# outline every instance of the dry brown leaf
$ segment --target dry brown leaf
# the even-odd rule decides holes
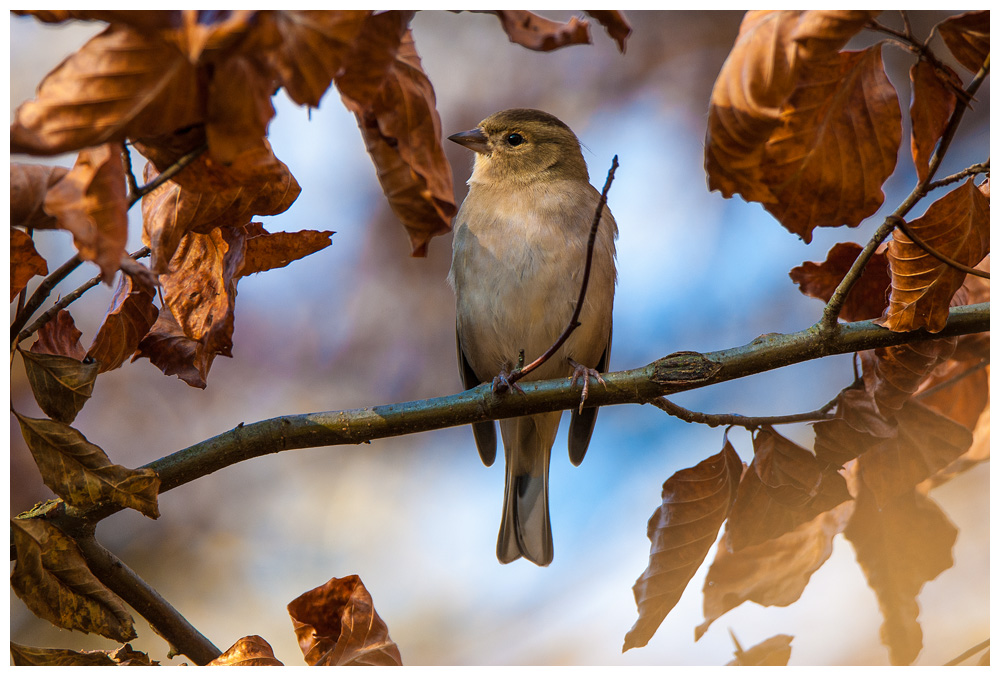
[[[989,10],[980,10],[949,17],[936,27],[951,52],[962,65],[973,73],[979,71],[989,53],[990,17]]]
[[[586,13],[600,23],[605,29],[608,34],[617,44],[620,53],[624,54],[626,50],[626,42],[632,30],[624,15],[620,11],[614,10],[588,10]]]
[[[568,45],[579,44],[590,44],[589,23],[572,16],[568,22],[554,21],[525,10],[495,10],[490,12],[497,16],[510,41],[535,51],[551,51]]]
[[[108,502],[122,507],[135,509],[150,518],[159,518],[157,503],[159,479],[151,468],[132,470],[112,463],[101,448],[91,443],[78,431],[68,425],[51,420],[26,417],[14,411],[26,443],[39,469],[45,484],[68,503],[77,507],[86,508],[101,502]]]
[[[649,520],[647,531],[651,544],[649,565],[632,588],[640,616],[625,637],[623,651],[646,645],[671,609],[675,606],[691,578],[700,566],[716,538],[720,527],[727,517],[736,495],[743,465],[729,441],[725,439],[722,451],[693,467],[678,471],[663,484],[662,503]]]
[[[323,249],[331,244],[332,231],[305,231],[268,233],[260,223],[250,223],[243,229],[246,233],[246,249],[242,264],[238,273],[239,277],[283,267],[294,261]]]
[[[249,58],[240,54],[221,60],[212,70],[212,76],[208,86],[208,96],[205,131],[211,157],[225,166],[237,162],[242,155],[259,153],[265,146],[264,141],[269,123],[275,114],[271,98],[274,88],[270,73],[257,58]]]
[[[853,502],[846,502],[773,540],[734,552],[729,551],[721,540],[706,577],[703,592],[703,610],[706,621],[694,630],[697,641],[717,618],[746,601],[752,601],[764,606],[788,606],[798,600],[812,575],[825,563],[832,553],[834,536],[842,532],[853,509]]]
[[[166,375],[177,375],[181,380],[194,387],[205,389],[208,372],[217,353],[206,350],[202,343],[188,338],[170,312],[169,307],[160,308],[157,320],[147,334],[140,342],[132,361],[142,357],[147,358]]]
[[[177,49],[146,33],[117,22],[92,39],[65,60],[41,82],[35,100],[23,104],[17,109],[11,129],[11,152],[53,155],[100,144],[125,141],[126,137],[162,134],[202,121],[203,100],[200,94],[194,67]]]
[[[72,232],[81,259],[95,262],[100,269],[103,281],[109,285],[120,265],[127,240],[128,212],[127,192],[120,145],[110,143],[80,151],[73,169],[47,192],[44,203],[45,211],[56,218],[60,227]]]
[[[40,327],[37,334],[37,338],[31,349],[32,353],[41,354],[60,355],[83,361],[87,354],[79,340],[82,334],[76,327],[73,318],[68,310],[62,309],[56,315]]]
[[[25,232],[16,228],[11,228],[10,237],[10,264],[11,286],[11,301],[24,289],[32,278],[37,275],[44,275],[48,273],[47,263],[43,257],[37,253],[31,237]]]
[[[954,352],[957,338],[951,337],[942,339],[916,341],[899,345],[859,352],[865,385],[881,411],[887,415],[900,408],[930,375],[937,366],[947,360]]]
[[[988,404],[990,392],[988,374],[989,367],[982,368],[982,364],[972,364],[955,360],[949,360],[936,368],[929,378],[925,380],[920,389],[914,396],[923,404],[971,430],[975,428],[982,413]],[[921,394],[941,385],[942,389],[926,394]]]
[[[822,263],[806,262],[790,271],[789,276],[803,294],[828,302],[830,298],[862,250],[860,245],[849,242],[835,244],[829,251],[826,260]],[[888,261],[884,253],[875,252],[865,266],[860,277],[851,289],[842,307],[839,317],[847,321],[858,321],[880,317],[888,302],[889,284]]]
[[[814,449],[817,459],[834,467],[841,467],[851,460],[886,440],[894,439],[898,431],[893,423],[886,420],[876,404],[871,393],[862,387],[851,386],[838,393],[836,411],[834,418],[817,422],[814,426],[815,436]]]
[[[880,507],[890,503],[898,497],[912,492],[915,486],[944,468],[961,456],[970,448],[973,438],[969,429],[917,402],[909,400],[895,415],[898,433],[896,437],[882,442],[859,456],[858,465],[860,475],[871,496]]]
[[[833,468],[817,459],[812,453],[778,434],[771,426],[763,426],[754,437],[754,457],[749,469],[742,477],[726,526],[726,546],[733,551],[760,544],[789,532],[851,498],[844,478]]]
[[[87,354],[99,364],[99,373],[117,369],[135,352],[141,339],[147,334],[158,316],[158,308],[153,305],[154,293],[148,289],[136,286],[130,276],[122,275],[106,316]]]
[[[91,396],[96,379],[99,365],[95,362],[84,363],[74,358],[60,355],[22,351],[26,374],[34,396],[39,406],[46,415],[53,419],[67,424],[71,423]]]
[[[52,667],[71,666],[92,666],[96,667],[136,665],[149,666],[158,666],[159,662],[151,659],[144,653],[132,650],[130,644],[111,650],[76,651],[67,649],[43,648],[23,645],[11,642],[12,661],[15,666],[48,666]]]
[[[398,648],[389,636],[388,628],[375,610],[371,596],[358,576],[352,575],[342,578],[333,578],[323,585],[305,593],[288,604],[288,609],[300,647],[307,663],[311,666],[372,665],[377,666],[398,666],[402,664]]]
[[[768,639],[746,650],[738,649],[735,653],[735,659],[728,663],[727,666],[787,666],[791,651],[791,644],[793,637],[789,635],[779,634]]]
[[[920,60],[910,68],[910,77],[912,89],[912,100],[910,112],[912,126],[911,137],[911,152],[919,181],[923,181],[927,178],[929,161],[946,128],[957,102],[956,87],[961,88],[961,81],[951,68],[941,75],[933,65],[924,60]],[[946,76],[949,82],[943,81]]]
[[[123,602],[99,582],[89,569],[76,543],[52,524],[38,519],[11,519],[11,539],[17,554],[11,578],[11,586],[16,595],[39,617],[61,628],[99,634],[122,643],[136,638],[132,620]]]
[[[891,664],[906,665],[914,661],[922,646],[922,631],[917,620],[919,612],[917,597],[924,583],[933,579],[953,565],[952,550],[958,532],[937,505],[927,497],[914,491],[902,495],[880,506],[872,493],[862,484],[856,497],[856,507],[844,534],[854,547],[858,561],[870,586],[875,592],[883,617],[881,640],[889,648]]]
[[[432,85],[423,70],[407,25],[410,13],[387,12],[370,17],[360,35],[350,61],[352,65],[336,82],[344,103],[356,116],[369,153],[375,164],[380,183],[393,211],[408,231],[413,256],[424,256],[429,239],[450,231],[450,222],[456,211],[451,170],[443,151],[441,126]]]
[[[942,330],[947,322],[952,298],[962,285],[967,274],[929,254],[907,237],[899,228],[895,228],[888,249],[892,286],[889,306],[877,323],[893,331],[906,331],[923,328],[932,333]],[[924,215],[908,224],[911,231],[933,249],[958,262],[970,266],[976,266],[989,251],[989,201],[970,179],[962,185],[932,203]]]
[[[58,227],[54,218],[43,211],[43,206],[45,196],[49,189],[65,176],[68,171],[65,167],[57,166],[11,163],[10,174],[11,224],[36,229],[50,229]]]
[[[988,402],[973,429],[973,442],[968,451],[931,477],[927,480],[921,483],[918,489],[926,493],[935,487],[949,481],[958,475],[990,459],[990,411]]]
[[[251,635],[240,639],[220,656],[210,662],[207,666],[239,666],[243,667],[258,666],[285,666],[274,655],[271,646],[261,636]]]

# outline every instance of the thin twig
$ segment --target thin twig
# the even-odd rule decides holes
[[[736,426],[752,429],[767,425],[772,425],[825,420],[831,417],[830,412],[837,404],[836,398],[814,411],[778,416],[746,416],[738,414],[708,414],[689,410],[674,403],[663,397],[659,397],[648,402],[667,413],[686,422],[704,424],[710,427],[727,426]]]
[[[127,194],[130,196],[136,193],[138,189],[137,181],[133,169],[130,151],[127,142],[122,142],[122,156],[123,166],[125,174],[127,186]],[[130,206],[134,202],[129,202]]]
[[[944,666],[957,666],[970,657],[989,648],[990,644],[990,639],[987,639],[967,650],[960,655],[946,663]]]
[[[13,341],[30,317],[44,302],[55,287],[78,267],[82,262],[79,254],[75,254],[55,271],[47,276],[39,285],[26,303],[22,311],[17,314],[11,326],[11,340]]]
[[[153,588],[134,571],[104,547],[92,535],[76,539],[91,571],[102,583],[127,603],[149,622],[156,632],[166,640],[176,652],[185,655],[199,665],[207,664],[219,656],[222,652],[192,625]]]
[[[897,219],[902,219],[927,193],[929,185],[951,143],[960,122],[968,105],[962,101],[958,101],[943,135],[928,165],[927,174],[893,213],[887,217],[860,253],[832,295],[825,307],[816,328],[828,335],[836,331],[838,327],[838,317],[849,292],[860,277],[865,266],[877,248],[893,230]],[[989,54],[982,67],[964,91],[970,100],[983,82],[989,71]]]
[[[179,158],[165,170],[148,183],[140,187],[136,188],[135,192],[130,192],[128,204],[129,207],[133,206],[135,202],[162,185],[199,157],[203,153],[207,150],[208,146],[206,142]]]
[[[933,190],[959,181],[967,177],[983,173],[988,173],[990,170],[990,159],[984,162],[975,164],[957,173],[930,183],[927,186],[928,193]]]
[[[986,279],[990,279],[990,274],[966,265],[954,260],[946,255],[938,251],[918,236],[904,219],[899,218],[894,221],[896,227],[900,229],[914,244],[916,244],[927,253],[944,263],[956,269],[966,273]]]
[[[929,396],[950,387],[959,381],[977,372],[990,365],[990,359],[984,359],[966,370],[958,373],[944,381],[915,395],[916,398],[921,398]]]
[[[607,199],[607,195],[614,177],[615,172],[619,165],[615,154],[596,208],[589,235],[587,250],[580,292],[572,315],[565,329],[556,341],[539,357],[522,369],[517,369],[506,378],[507,385],[512,385],[544,363],[561,348],[570,335],[579,325],[578,319],[582,309],[588,285],[597,233]]]

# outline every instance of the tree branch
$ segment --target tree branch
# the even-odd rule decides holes
[[[105,548],[92,535],[76,539],[91,571],[100,581],[146,619],[157,633],[167,641],[175,652],[185,655],[201,666],[207,664],[219,656],[222,652],[194,627],[155,590],[123,562]]]
[[[829,413],[837,404],[837,397],[815,411],[776,416],[746,416],[738,414],[708,414],[689,410],[668,400],[664,396],[648,402],[669,414],[686,422],[703,424],[710,427],[727,426],[736,426],[752,429],[766,425],[787,424],[791,423],[823,420],[831,417]]]
[[[990,160],[988,159],[985,161],[971,166],[961,171],[928,184],[927,189],[929,191],[942,187],[961,180],[967,177],[983,173],[988,173],[990,170]]]

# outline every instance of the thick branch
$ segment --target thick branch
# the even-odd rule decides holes
[[[204,666],[219,656],[222,652],[205,637],[136,573],[96,541],[93,536],[76,539],[90,569],[99,580],[146,619],[158,634],[170,643],[174,651],[185,655],[198,664]]]
[[[231,430],[145,465],[158,473],[161,493],[247,459],[292,449],[364,443],[376,439],[411,434],[490,420],[579,407],[579,391],[568,378],[526,382],[523,393],[493,394],[490,383],[451,396],[350,410],[290,415],[238,426]],[[592,389],[585,406],[646,403],[668,394],[695,389],[823,357],[921,340],[989,331],[989,303],[952,308],[949,320],[943,331],[932,335],[924,330],[896,333],[868,321],[843,324],[836,335],[827,334],[817,325],[792,334],[766,334],[746,345],[710,353],[682,352],[669,355],[641,368],[605,374],[606,387]],[[54,521],[68,528],[79,527],[79,520],[96,521],[118,511],[119,507],[102,505],[85,511],[64,507]]]

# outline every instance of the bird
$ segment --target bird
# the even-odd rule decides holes
[[[447,138],[475,152],[468,193],[455,217],[452,259],[448,280],[455,292],[457,348],[460,374],[466,390],[493,381],[495,392],[515,368],[547,351],[565,329],[578,302],[592,224],[601,196],[591,183],[580,143],[570,127],[553,115],[539,110],[516,108],[491,114],[475,128]],[[506,459],[504,503],[497,545],[497,560],[506,564],[522,557],[541,567],[553,561],[553,543],[549,513],[548,482],[550,455],[563,412],[553,411],[498,421]],[[605,204],[597,231],[588,286],[576,328],[555,355],[523,380],[569,377],[576,383],[582,376],[584,400],[589,380],[608,370],[612,338],[612,313],[617,276],[615,243],[618,225]],[[570,462],[579,466],[589,446],[598,408],[583,408],[583,399],[579,409],[572,412],[568,443]],[[472,424],[479,456],[488,467],[496,458],[496,428],[493,420]]]

